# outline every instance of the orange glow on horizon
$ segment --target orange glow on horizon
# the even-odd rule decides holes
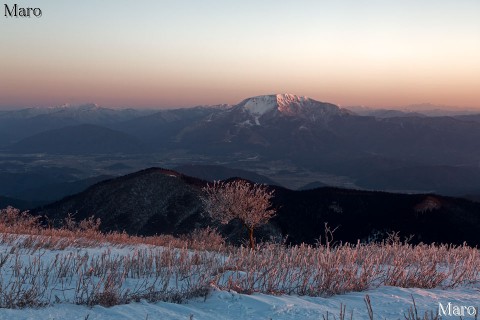
[[[235,7],[216,0],[201,5],[189,0],[183,3],[146,0],[152,8],[150,12],[138,11],[140,6],[124,3],[114,13],[109,10],[109,0],[100,3],[89,0],[60,6],[54,0],[44,0],[42,4],[44,15],[40,20],[19,21],[3,19],[0,37],[0,108],[54,105],[91,102],[110,107],[178,107],[213,104],[235,104],[248,97],[274,93],[292,93],[345,106],[364,105],[376,107],[397,106],[428,102],[433,104],[480,108],[480,21],[475,13],[480,11],[480,2],[460,0],[454,4],[444,1],[436,2],[435,6],[408,0],[398,3],[363,4],[349,0],[349,4],[331,3],[322,5],[302,0],[295,6],[279,3],[245,1]],[[74,8],[75,15],[66,13]]]

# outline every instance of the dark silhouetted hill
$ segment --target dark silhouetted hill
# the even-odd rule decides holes
[[[186,175],[209,181],[223,180],[234,177],[243,178],[247,180],[252,181],[256,183],[274,185],[279,185],[269,178],[259,174],[250,171],[239,169],[229,168],[224,166],[214,165],[182,165],[174,168],[174,170]]]
[[[137,234],[150,235],[164,233],[185,233],[199,225],[206,225],[201,216],[201,203],[199,198],[200,190],[204,183],[200,180],[184,176],[174,171],[156,168],[152,168],[124,176],[104,181],[96,184],[82,192],[36,210],[39,214],[45,214],[51,219],[63,219],[67,213],[75,213],[77,219],[83,219],[93,215],[101,219],[103,228],[107,231],[116,230],[125,230],[131,234]]]
[[[309,183],[297,189],[300,190],[309,190],[324,187],[328,186],[327,185],[319,181],[316,181]]]
[[[339,227],[334,236],[336,241],[348,242],[382,240],[389,232],[398,231],[404,236],[414,235],[412,242],[437,242],[461,244],[465,241],[471,245],[480,245],[480,204],[465,199],[426,194],[401,194],[343,189],[327,187],[301,191],[294,191],[280,187],[272,186],[275,191],[274,205],[278,210],[277,214],[266,227],[258,230],[257,236],[266,240],[271,236],[288,236],[289,243],[315,243],[320,236],[324,237],[324,226],[326,222],[331,228]],[[61,219],[69,213],[75,213],[78,220],[92,215],[101,218],[104,230],[125,230],[129,233],[147,235],[165,233],[178,234],[187,233],[194,228],[213,224],[210,220],[202,216],[202,206],[200,201],[201,189],[207,181],[186,176],[171,170],[153,168],[98,183],[83,192],[34,210],[36,214],[46,215],[50,218]],[[243,234],[242,226],[233,224],[219,229],[231,239],[238,240]]]

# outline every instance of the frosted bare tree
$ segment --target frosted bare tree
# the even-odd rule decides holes
[[[227,182],[216,181],[212,184],[207,185],[203,190],[206,195],[203,199],[205,209],[212,218],[223,224],[227,224],[234,219],[240,220],[248,232],[250,248],[254,249],[255,243],[253,233],[255,228],[266,223],[271,218],[275,215],[276,210],[272,208],[271,199],[275,191],[268,191],[266,185],[254,184],[240,180],[237,181]]]

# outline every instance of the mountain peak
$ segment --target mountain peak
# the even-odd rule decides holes
[[[276,109],[281,112],[289,109],[288,107],[292,105],[299,105],[303,103],[312,99],[306,97],[302,97],[292,94],[284,93],[286,94],[280,94],[264,95],[252,97],[244,100],[243,107],[247,110],[252,114],[259,116],[264,114],[269,111]]]
[[[286,104],[311,100],[313,100],[305,96],[300,96],[292,94],[286,93],[283,94],[277,94],[275,95],[276,99],[279,104]]]
[[[240,103],[239,106],[250,114],[255,117],[255,122],[259,124],[258,119],[269,113],[269,114],[309,119],[315,121],[318,119],[324,119],[333,115],[337,115],[341,113],[341,109],[335,105],[314,100],[305,96],[301,96],[285,93],[283,94],[277,94],[257,96],[249,98]]]

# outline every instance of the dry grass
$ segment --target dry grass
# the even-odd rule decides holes
[[[384,285],[403,287],[432,288],[448,288],[476,284],[480,279],[480,258],[478,250],[467,246],[435,245],[411,245],[397,240],[366,244],[317,245],[286,246],[279,244],[260,244],[254,249],[225,245],[223,238],[213,229],[196,230],[191,235],[180,238],[169,236],[141,237],[130,236],[124,233],[103,233],[99,231],[100,221],[92,218],[76,223],[69,217],[62,228],[57,229],[40,225],[39,220],[13,208],[8,208],[0,211],[0,245],[9,249],[0,254],[0,307],[17,308],[46,305],[58,302],[70,302],[79,304],[112,306],[142,299],[153,301],[161,300],[179,302],[194,296],[206,296],[212,287],[244,293],[289,294],[317,296],[327,296],[354,291],[360,291]],[[111,248],[99,253],[98,247]],[[127,247],[121,254],[112,252]]]
[[[218,281],[224,289],[234,288],[238,291],[249,293],[254,292],[319,296],[326,296],[354,291],[360,291],[383,285],[424,288],[449,288],[477,283],[480,279],[480,258],[478,250],[467,246],[429,245],[413,245],[396,243],[364,244],[357,243],[356,245],[344,244],[329,249],[325,246],[315,247],[304,245],[288,247],[277,245],[259,246],[256,251],[240,248],[230,254],[223,270],[230,270],[227,282]]]
[[[56,229],[50,225],[45,226],[40,223],[40,217],[36,217],[12,207],[8,207],[0,210],[0,243],[10,244],[14,242],[21,247],[51,249],[61,250],[70,247],[94,247],[104,244],[114,245],[118,247],[143,244],[157,246],[162,246],[178,248],[183,248],[187,247],[191,249],[220,251],[225,250],[225,239],[214,229],[210,228],[195,230],[190,234],[179,238],[171,235],[141,236],[133,236],[123,232],[114,232],[104,233],[100,231],[100,220],[93,217],[77,222],[74,220],[72,215],[68,215],[62,223],[62,227]],[[19,239],[18,235],[23,235]]]

